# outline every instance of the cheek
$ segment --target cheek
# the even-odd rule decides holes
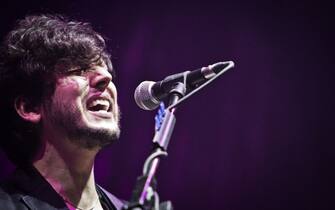
[[[65,79],[60,79],[57,81],[53,99],[54,102],[57,107],[67,107],[66,109],[72,110],[74,107],[78,107],[75,109],[82,109],[82,95],[84,95],[85,85],[85,81],[79,81],[75,79],[67,78],[63,78]]]
[[[78,79],[68,78],[63,78],[65,79],[60,79],[57,83],[56,92],[57,90],[58,95],[65,97],[78,96],[80,96],[84,90],[87,85],[87,82],[83,80],[82,81]]]
[[[64,79],[59,79],[57,82],[57,86],[63,88],[69,87],[74,88],[79,88],[79,82],[77,80],[70,78],[62,78]]]

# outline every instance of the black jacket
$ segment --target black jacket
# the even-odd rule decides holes
[[[28,167],[24,169],[19,169],[15,171],[13,175],[5,182],[1,185],[0,190],[0,210],[69,210],[63,200],[45,179],[41,175],[34,167]],[[104,206],[108,206],[112,210],[122,210],[123,202],[99,186],[97,184],[96,188],[101,202]]]

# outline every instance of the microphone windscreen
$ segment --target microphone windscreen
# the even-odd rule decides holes
[[[143,82],[139,84],[135,91],[134,96],[136,103],[139,107],[145,110],[153,110],[157,108],[159,106],[160,102],[161,101],[156,100],[152,93],[152,86],[156,83],[152,81],[143,81]]]

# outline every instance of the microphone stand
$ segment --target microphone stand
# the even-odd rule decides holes
[[[171,201],[167,201],[159,204],[159,197],[156,191],[156,184],[155,176],[160,160],[161,156],[167,156],[167,148],[175,125],[176,119],[174,114],[176,111],[176,107],[174,107],[180,99],[185,95],[186,91],[186,83],[177,82],[171,89],[169,92],[169,105],[166,110],[163,103],[162,103],[155,119],[156,123],[156,130],[155,135],[153,139],[153,149],[151,153],[145,162],[143,169],[143,175],[138,178],[134,189],[132,195],[130,202],[123,206],[122,210],[173,210]],[[174,108],[169,109],[169,107],[173,107]]]
[[[196,87],[190,92],[186,93],[188,72],[183,72],[183,82],[177,82],[171,86],[168,90],[169,105],[165,110],[164,104],[161,103],[159,111],[155,118],[156,124],[156,132],[152,142],[154,143],[152,152],[146,160],[143,169],[143,175],[138,178],[130,201],[122,207],[122,210],[173,210],[172,203],[168,201],[159,204],[159,197],[156,191],[156,184],[155,175],[160,161],[160,157],[167,156],[167,149],[171,135],[175,125],[176,120],[174,114],[178,105],[220,76],[228,70],[234,67],[234,61],[227,61],[219,63],[226,65],[220,72],[205,82]]]

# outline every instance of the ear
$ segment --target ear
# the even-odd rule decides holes
[[[21,96],[20,96],[16,98],[14,102],[15,109],[18,114],[21,118],[25,120],[33,123],[37,123],[40,122],[41,118],[41,110],[40,106],[34,106],[30,101],[25,98]]]

